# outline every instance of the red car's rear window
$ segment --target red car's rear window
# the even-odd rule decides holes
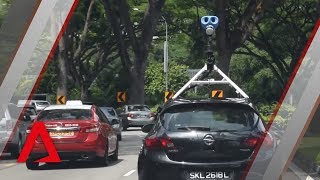
[[[39,115],[37,119],[39,121],[58,120],[88,120],[92,119],[92,113],[91,109],[56,109],[54,110],[48,110],[42,111]]]

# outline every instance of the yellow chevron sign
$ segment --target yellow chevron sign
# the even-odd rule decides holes
[[[224,92],[221,90],[213,90],[211,93],[211,98],[223,98],[224,96]]]

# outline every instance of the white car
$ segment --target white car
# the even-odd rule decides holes
[[[46,107],[50,106],[51,105],[48,101],[38,100],[31,100],[30,103],[31,106],[35,107],[35,108],[37,112],[41,111]],[[19,100],[17,104],[18,107],[22,107],[26,104],[27,100]]]

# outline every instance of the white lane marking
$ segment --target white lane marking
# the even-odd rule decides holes
[[[129,176],[135,172],[137,170],[132,170],[123,175],[124,176],[126,177]]]
[[[5,167],[9,167],[15,165],[15,163],[11,163],[7,164],[4,164]]]

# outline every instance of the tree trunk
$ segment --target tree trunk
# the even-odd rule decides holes
[[[130,85],[128,95],[129,93],[129,103],[132,104],[144,104],[145,102],[145,88],[144,90],[145,82],[145,71],[146,67],[145,62],[147,60],[142,60],[136,62],[135,66],[130,73]],[[141,57],[139,58],[144,58],[142,57]]]
[[[89,92],[88,87],[83,84],[85,83],[81,84],[81,95],[80,96],[82,97],[80,97],[82,101],[87,101],[88,100],[88,96]]]
[[[145,94],[144,85],[144,77],[131,74],[131,81],[128,94],[129,96],[129,101],[127,101],[131,104],[144,104],[145,102],[145,97],[144,99]]]
[[[57,91],[57,95],[61,95],[66,97],[67,95],[67,60],[64,41],[65,41],[64,37],[62,37],[59,43],[58,50],[58,57],[57,55],[58,61],[58,82]]]
[[[227,2],[223,0],[218,0],[217,3],[217,15],[219,18],[219,26],[217,29],[216,34],[217,42],[218,61],[217,65],[224,73],[228,75],[229,74],[229,70],[230,62],[232,54],[232,50],[230,38],[230,33],[228,24],[227,19],[227,13],[228,15],[227,8]]]

